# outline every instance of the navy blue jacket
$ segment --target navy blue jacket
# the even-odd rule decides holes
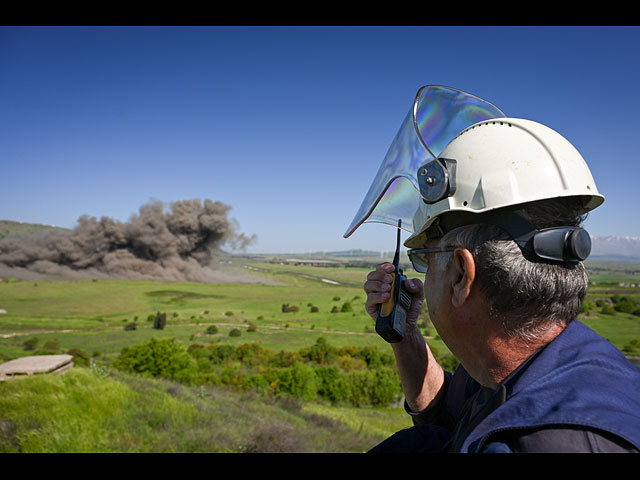
[[[429,423],[423,425],[419,416],[414,418],[414,427],[399,432],[372,449],[371,452],[512,452],[541,451],[566,439],[577,438],[574,434],[598,438],[604,444],[611,440],[613,445],[629,451],[640,450],[640,371],[632,365],[616,347],[579,321],[572,321],[559,336],[538,352],[503,382],[499,389],[487,396],[485,403],[475,403],[476,412],[470,416],[471,405],[478,396],[487,392],[460,366],[448,381],[446,393],[440,405],[427,414]],[[584,451],[595,451],[586,445]]]

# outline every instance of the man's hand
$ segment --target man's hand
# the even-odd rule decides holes
[[[410,409],[415,412],[420,412],[427,408],[441,391],[444,383],[444,372],[433,356],[417,326],[417,322],[424,300],[423,282],[417,279],[407,279],[405,283],[406,291],[412,295],[412,304],[407,314],[405,336],[401,342],[391,344],[396,360],[406,402]],[[389,299],[394,269],[393,263],[384,263],[377,266],[375,271],[370,272],[364,285],[364,290],[367,294],[366,310],[373,319],[377,321],[379,305]]]
[[[395,269],[394,265],[390,263],[384,263],[377,266],[375,270],[369,273],[364,284],[364,290],[367,295],[366,308],[367,313],[376,321],[378,316],[379,306],[390,298],[391,285],[393,280],[392,274]],[[417,323],[424,299],[423,283],[418,279],[407,279],[404,284],[407,291],[412,297],[412,303],[410,309],[407,314],[407,326]]]

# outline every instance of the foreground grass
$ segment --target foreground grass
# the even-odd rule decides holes
[[[219,452],[310,452],[364,452],[392,433],[403,427],[391,421],[382,422],[374,410],[362,409],[362,415],[352,408],[336,419],[337,410],[312,405],[306,406],[292,399],[266,400],[249,393],[236,392],[219,388],[192,388],[164,380],[117,374],[103,375],[86,368],[76,368],[59,375],[41,375],[14,379],[0,383],[0,452]]]

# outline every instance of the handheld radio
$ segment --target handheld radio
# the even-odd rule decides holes
[[[401,225],[401,220],[399,220],[397,234],[397,244],[393,262],[395,270],[392,274],[393,278],[390,294],[390,299],[380,305],[376,322],[376,332],[385,340],[390,343],[394,343],[402,341],[405,329],[406,317],[412,301],[411,296],[404,288],[404,282],[407,278],[399,267],[399,258],[401,233],[400,229]]]

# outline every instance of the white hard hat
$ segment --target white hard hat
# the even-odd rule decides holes
[[[411,109],[405,118],[355,216],[344,235],[348,237],[365,222],[379,222],[401,227],[412,234],[403,244],[410,249],[423,247],[427,239],[441,236],[457,226],[484,223],[496,225],[508,232],[523,250],[543,259],[562,261],[579,261],[589,255],[591,244],[589,235],[579,227],[561,225],[539,231],[521,210],[526,204],[561,198],[578,199],[583,214],[595,208],[604,201],[582,156],[564,137],[548,127],[534,121],[507,117],[498,107],[475,96],[450,87],[435,85],[427,85],[419,89]]]
[[[438,158],[420,167],[417,174],[423,201],[419,205],[413,219],[413,233],[404,243],[409,248],[420,248],[428,237],[437,236],[462,223],[479,223],[484,214],[476,218],[474,214],[480,214],[548,199],[570,197],[579,198],[586,212],[598,206],[605,200],[598,192],[594,180],[586,163],[574,146],[558,133],[548,127],[534,121],[507,117],[478,122],[458,134],[444,149]]]

